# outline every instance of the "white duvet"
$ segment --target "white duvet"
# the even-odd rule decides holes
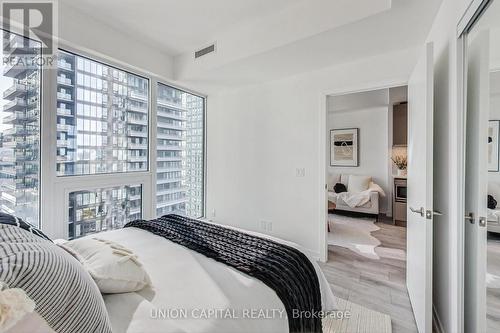
[[[135,228],[127,228],[98,234],[99,238],[108,239],[119,243],[135,252],[151,278],[153,288],[147,288],[135,293],[115,294],[103,295],[112,325],[114,333],[181,332],[213,332],[218,333],[233,332],[288,332],[288,325],[283,304],[273,290],[258,280],[227,266],[149,232]],[[334,310],[338,308],[328,283],[317,263],[312,260],[320,282],[323,310]],[[273,239],[301,250],[298,245],[255,233],[248,233]]]

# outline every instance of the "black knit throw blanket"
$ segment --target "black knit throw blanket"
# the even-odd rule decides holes
[[[243,233],[235,230],[188,218],[177,215],[166,215],[152,221],[138,220],[127,223],[124,227],[134,227],[146,230],[236,269],[261,281],[274,290],[284,305],[287,313],[290,332],[322,332],[321,320],[318,315],[321,310],[321,295],[318,278],[312,264],[304,254],[294,248],[263,238]]]

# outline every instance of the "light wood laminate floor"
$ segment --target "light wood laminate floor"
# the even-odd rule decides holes
[[[381,229],[370,234],[380,240],[381,244],[375,251],[381,257],[379,260],[366,258],[346,248],[335,246],[329,246],[329,259],[327,263],[320,264],[335,295],[368,308],[391,315],[393,333],[417,332],[416,326],[406,287],[406,259],[406,255],[400,256],[394,254],[406,252],[406,228],[392,225],[389,221],[375,223]]]

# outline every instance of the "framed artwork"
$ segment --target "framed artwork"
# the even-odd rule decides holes
[[[500,124],[500,120],[490,120],[488,128],[488,172],[499,172],[499,138]]]
[[[330,130],[330,166],[349,167],[359,167],[359,128],[350,128],[348,129],[336,129]]]

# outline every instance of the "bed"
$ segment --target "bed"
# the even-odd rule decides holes
[[[288,324],[285,316],[281,316],[284,312],[284,306],[273,290],[260,281],[212,259],[146,231],[135,228],[127,228],[99,234],[99,237],[119,243],[131,249],[137,254],[150,276],[154,290],[148,288],[132,293],[103,295],[114,333],[152,332],[288,332]],[[323,309],[334,310],[336,306],[330,287],[318,265],[312,260],[320,282]],[[272,239],[278,242],[300,249],[298,245],[254,232],[246,232],[251,234]],[[260,309],[266,310],[264,314],[258,313],[242,318],[251,311]],[[183,319],[183,310],[188,310],[187,318]],[[211,310],[219,313],[206,313]]]
[[[272,289],[264,283],[265,279],[257,279],[241,271],[241,266],[237,269],[188,248],[152,232],[134,226],[84,237],[120,245],[132,251],[149,277],[151,285],[135,292],[104,294],[97,292],[83,293],[79,280],[89,279],[86,289],[97,289],[90,276],[64,245],[57,246],[50,241],[33,234],[34,229],[28,226],[29,233],[9,225],[1,225],[0,235],[4,241],[0,243],[0,262],[6,270],[3,275],[11,288],[21,288],[40,305],[44,302],[43,298],[35,298],[42,293],[52,300],[54,293],[59,294],[63,306],[80,307],[80,319],[88,320],[92,315],[87,313],[100,304],[102,319],[93,319],[92,325],[101,326],[115,333],[152,332],[290,332],[285,303],[276,288]],[[317,263],[304,255],[298,253],[309,266],[309,276],[315,278],[316,303],[324,311],[339,309],[326,279]],[[261,234],[223,226],[204,221],[208,228],[228,229],[273,241],[282,244],[293,252],[306,252],[296,244]],[[53,327],[57,326],[56,332],[74,332],[75,328],[70,329],[66,326],[69,318],[82,329],[90,329],[84,324],[80,323],[77,316],[59,309],[61,317]],[[48,318],[60,306],[47,306],[36,311],[44,318]],[[74,296],[61,292],[59,286],[66,286],[71,280],[75,280]],[[49,270],[45,267],[59,267],[63,262],[66,268]],[[17,263],[21,257],[25,258],[19,271]],[[22,272],[17,279],[11,276],[18,271]],[[143,225],[150,226],[152,221],[141,221]],[[45,265],[36,265],[42,260],[48,260]],[[298,280],[290,279],[290,283],[297,284]],[[32,263],[27,262],[26,258],[34,258]],[[11,251],[14,243],[18,250]],[[50,285],[53,291],[45,290]],[[61,276],[68,271],[71,275]]]

